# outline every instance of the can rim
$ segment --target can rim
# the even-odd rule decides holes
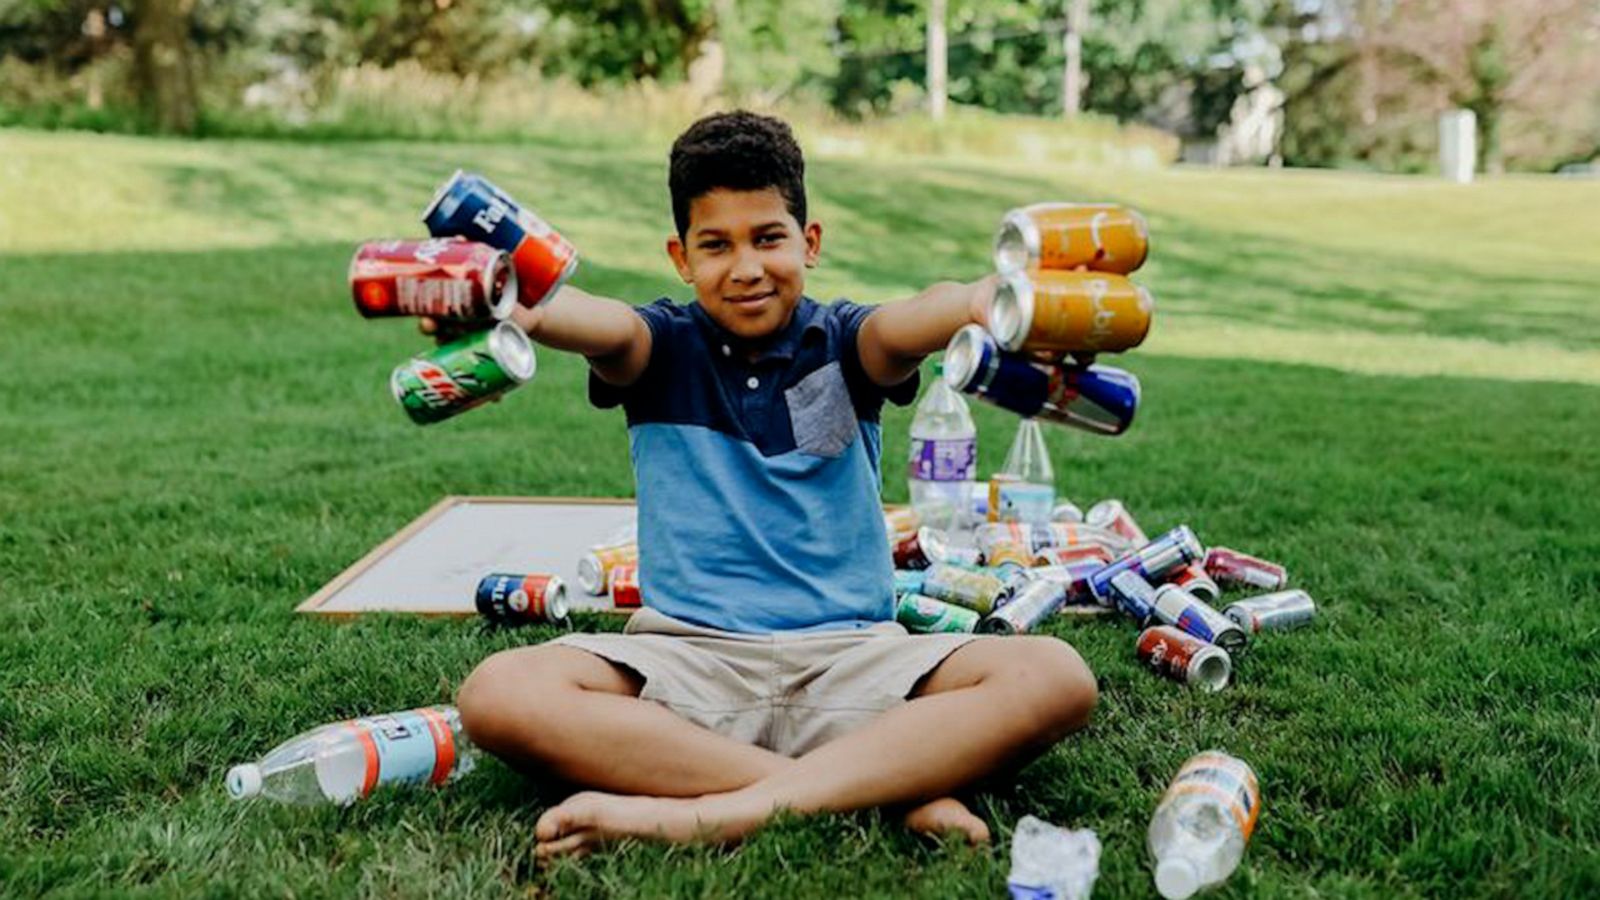
[[[942,377],[948,386],[965,393],[970,391],[977,379],[980,367],[984,340],[988,335],[980,325],[969,324],[959,329],[949,342],[944,352]]]
[[[1006,212],[997,230],[994,243],[993,260],[998,273],[1005,276],[1024,271],[1039,258],[1041,250],[1041,235],[1037,224],[1024,208],[1017,208]],[[1020,265],[1009,260],[1011,255],[1003,252],[1007,237],[1013,232],[1021,243],[1026,255]]]
[[[1022,348],[1032,327],[1036,303],[1033,283],[1027,272],[1017,272],[1002,278],[990,306],[989,317],[990,330],[999,346],[1004,350],[1016,352]]]
[[[466,174],[463,168],[457,168],[454,172],[436,191],[432,199],[423,212],[421,218],[423,224],[427,226],[427,221],[438,207],[447,193]]]
[[[1231,658],[1225,649],[1214,644],[1202,642],[1202,647],[1191,655],[1186,672],[1186,680],[1208,691],[1214,692],[1219,691],[1226,686],[1231,678]]]
[[[550,575],[545,590],[545,617],[552,622],[567,619],[570,610],[568,602],[566,585],[563,579],[557,575]]]
[[[537,361],[532,342],[521,328],[511,321],[501,321],[492,329],[487,342],[489,351],[497,363],[510,379],[519,384],[525,383],[534,377],[537,367]]]
[[[506,282],[498,297],[489,298],[492,314],[496,319],[504,320],[509,318],[518,301],[519,295],[519,280],[515,267],[511,262],[509,254],[502,251],[496,251],[484,267],[485,288],[486,294],[492,289],[499,269],[503,268],[506,273]]]

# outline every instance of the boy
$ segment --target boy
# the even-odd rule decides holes
[[[493,655],[462,684],[457,703],[472,741],[510,762],[590,788],[542,814],[535,827],[540,857],[583,851],[605,840],[628,836],[678,841],[739,839],[781,808],[803,813],[905,805],[907,825],[923,832],[956,831],[975,844],[989,839],[986,825],[950,794],[989,772],[1019,765],[1085,724],[1097,700],[1095,680],[1074,649],[1053,637],[910,636],[893,619],[892,574],[879,497],[879,412],[884,399],[905,406],[917,393],[919,363],[965,324],[984,321],[993,281],[938,284],[913,297],[875,307],[817,303],[804,295],[805,269],[818,263],[823,227],[807,218],[802,155],[786,123],[742,111],[704,117],[676,140],[671,153],[670,185],[676,229],[665,248],[697,302],[685,307],[664,299],[640,309],[567,287],[540,309],[518,311],[518,323],[543,345],[584,354],[591,366],[589,397],[598,408],[625,407],[636,478],[644,607],[620,634],[580,634]]]

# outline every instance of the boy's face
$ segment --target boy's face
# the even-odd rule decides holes
[[[786,326],[804,291],[805,269],[816,265],[820,249],[821,223],[800,223],[791,214],[780,191],[774,187],[751,191],[716,189],[691,200],[686,237],[671,236],[666,247],[684,282],[693,285],[700,304],[718,325],[744,340],[757,340],[772,335]]]

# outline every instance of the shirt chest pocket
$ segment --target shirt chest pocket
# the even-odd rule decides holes
[[[832,362],[814,371],[785,392],[785,396],[797,449],[805,453],[826,457],[839,457],[848,448],[858,433],[858,423],[853,405],[838,362]]]

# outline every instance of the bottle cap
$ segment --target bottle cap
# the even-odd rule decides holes
[[[243,799],[260,794],[262,786],[262,776],[259,766],[255,764],[241,764],[230,769],[226,777],[226,787],[231,797],[236,800]]]
[[[1160,861],[1156,869],[1155,881],[1158,892],[1167,900],[1183,900],[1194,894],[1199,889],[1200,875],[1194,863],[1184,857],[1169,857]]]

